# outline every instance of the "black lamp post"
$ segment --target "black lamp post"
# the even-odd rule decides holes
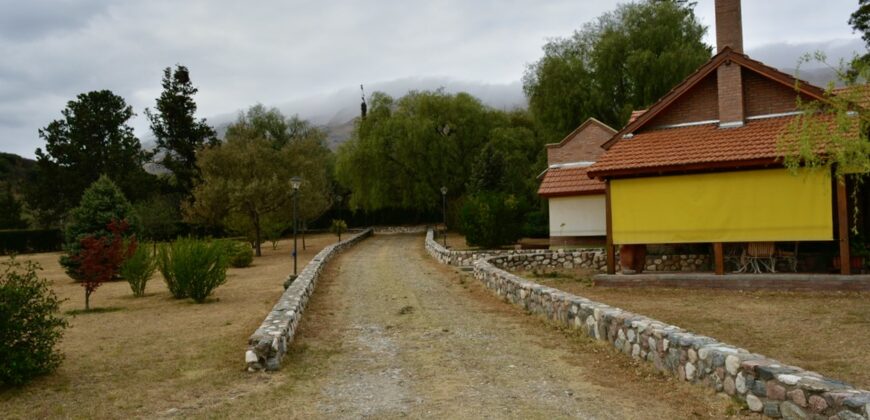
[[[290,179],[291,186],[293,190],[293,235],[294,239],[293,250],[293,255],[294,277],[297,275],[297,224],[298,226],[297,217],[298,195],[299,190],[302,180],[299,176],[295,176]]]
[[[337,203],[338,207],[338,218],[339,222],[343,222],[342,218],[341,217],[341,206],[343,199],[342,195],[337,195],[336,198]],[[338,242],[341,242],[341,237],[342,227],[339,223],[338,230]]]
[[[442,197],[442,212],[444,228],[443,239],[444,247],[447,248],[447,234],[446,211],[446,195],[448,191],[447,186],[442,186],[440,190]]]

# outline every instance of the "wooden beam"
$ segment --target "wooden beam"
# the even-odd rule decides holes
[[[845,178],[841,180],[836,180],[837,208],[838,233],[840,260],[840,273],[846,275],[851,274],[850,259],[850,255],[848,211],[848,204],[846,187],[845,182]]]
[[[715,274],[720,275],[724,275],[724,258],[723,243],[719,242],[715,242],[717,243],[713,243],[714,256],[715,270]]]
[[[611,201],[611,188],[609,180],[605,180],[605,193],[606,215],[606,242],[607,274],[615,274],[616,270],[615,251],[615,247],[613,241],[612,216]]]

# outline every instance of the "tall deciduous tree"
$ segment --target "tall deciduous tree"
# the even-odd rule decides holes
[[[859,0],[857,10],[850,15],[849,23],[855,31],[860,32],[865,43],[866,48],[864,54],[858,56],[853,60],[852,67],[846,74],[848,79],[854,82],[860,75],[862,68],[866,68],[868,62],[870,62],[870,35],[870,0]]]
[[[546,130],[550,140],[561,138],[589,117],[595,117],[613,126],[622,126],[627,120],[632,110],[645,108],[667,92],[710,57],[711,49],[701,41],[706,29],[694,16],[693,3],[669,0],[647,0],[642,2],[619,5],[615,11],[603,15],[568,38],[561,38],[550,41],[543,47],[545,56],[527,68],[523,82],[531,111]]]
[[[351,208],[372,211],[384,209],[398,209],[422,214],[439,212],[441,205],[440,187],[447,186],[450,204],[463,196],[468,188],[474,165],[486,145],[512,164],[507,171],[488,177],[500,178],[495,183],[509,185],[509,189],[518,196],[533,197],[529,184],[534,182],[535,169],[539,170],[537,156],[545,151],[528,115],[521,111],[507,113],[486,107],[477,99],[465,93],[450,94],[440,91],[412,92],[397,100],[377,91],[371,96],[367,118],[357,120],[353,137],[339,148],[336,165],[336,177],[342,185],[352,191],[349,204]]]
[[[198,157],[198,165],[202,173],[202,180],[194,189],[194,201],[185,208],[188,219],[194,222],[224,226],[249,235],[255,244],[257,256],[261,255],[260,246],[263,239],[263,224],[283,221],[290,227],[292,219],[292,191],[289,181],[295,175],[304,179],[299,194],[299,211],[301,220],[322,213],[329,205],[331,153],[325,145],[323,135],[295,137],[288,132],[288,121],[278,110],[255,106],[241,116],[229,129],[224,143],[204,150]]]
[[[128,122],[135,114],[122,98],[107,90],[79,94],[62,112],[63,118],[53,121],[38,133],[46,142],[45,150],[40,148],[36,149],[38,172],[27,194],[27,200],[42,224],[55,224],[63,220],[69,210],[77,205],[84,190],[102,175],[106,175],[117,184],[127,197],[135,200],[146,196],[153,187],[154,177],[146,173],[143,167],[151,155],[144,151]]]
[[[174,71],[171,67],[165,67],[162,82],[163,91],[156,101],[155,113],[146,108],[145,113],[150,122],[150,127],[156,138],[156,150],[159,164],[169,170],[172,174],[175,189],[181,194],[188,195],[200,174],[196,164],[196,155],[203,147],[216,144],[218,140],[212,127],[207,124],[205,119],[196,119],[195,115],[197,107],[193,97],[199,90],[193,86],[187,66],[177,65]]]
[[[850,16],[849,23],[855,31],[860,31],[863,39],[868,47],[870,49],[870,0],[859,0],[858,2],[859,8]]]
[[[27,223],[22,218],[22,208],[21,204],[15,196],[12,189],[8,184],[4,190],[0,185],[0,230],[5,229],[22,229],[27,227]]]

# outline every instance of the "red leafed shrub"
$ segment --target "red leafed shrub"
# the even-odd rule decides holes
[[[87,236],[80,241],[81,251],[75,258],[82,279],[81,284],[85,289],[85,310],[89,310],[89,299],[91,294],[103,283],[111,280],[117,276],[124,261],[135,252],[137,245],[135,236],[126,241],[123,234],[129,229],[129,224],[124,220],[112,220],[107,227],[111,235],[106,236]]]

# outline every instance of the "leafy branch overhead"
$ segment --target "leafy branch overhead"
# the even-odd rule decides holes
[[[784,164],[793,169],[804,166],[811,167],[834,167],[836,175],[840,179],[852,173],[858,179],[864,179],[870,172],[870,142],[867,137],[870,126],[870,113],[866,107],[870,102],[870,90],[864,82],[870,74],[870,65],[860,60],[856,60],[850,69],[838,69],[839,79],[845,83],[845,87],[835,88],[833,82],[826,88],[824,101],[815,101],[798,99],[799,110],[803,112],[795,118],[780,137],[778,142],[779,154],[783,156]],[[804,57],[804,62],[812,60],[824,61],[824,54]],[[853,72],[859,75],[856,80]]]

